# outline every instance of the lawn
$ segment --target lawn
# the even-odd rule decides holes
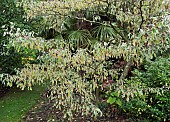
[[[0,99],[0,122],[22,122],[24,117],[25,117],[26,113],[35,105],[37,101],[40,97],[40,94],[46,89],[46,85],[36,85],[38,86],[34,86],[32,91],[26,90],[22,91],[16,88],[12,88],[9,92],[2,97]]]

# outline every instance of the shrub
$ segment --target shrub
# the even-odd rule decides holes
[[[134,75],[136,76],[132,78],[130,83],[137,84],[141,84],[143,88],[142,89],[143,94],[138,95],[129,101],[124,104],[123,109],[133,114],[144,118],[148,118],[149,120],[158,121],[169,121],[170,119],[170,113],[169,115],[170,107],[170,90],[169,92],[170,84],[170,58],[167,58],[157,57],[155,61],[153,61],[146,63],[145,67],[146,71],[135,70]]]

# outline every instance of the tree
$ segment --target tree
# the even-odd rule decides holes
[[[92,24],[98,24],[96,31],[93,30],[94,35],[102,40],[106,41],[105,37],[109,37],[112,43],[113,41],[118,42],[114,45],[118,45],[124,43],[128,45],[134,45],[143,47],[144,46],[149,49],[150,46],[154,48],[156,44],[153,44],[153,41],[159,42],[158,40],[162,40],[162,36],[156,36],[160,32],[164,32],[165,29],[161,28],[163,19],[167,18],[169,13],[169,7],[168,9],[169,2],[164,0],[165,1],[145,1],[141,0],[137,1],[136,0],[122,1],[99,1],[98,0],[92,1],[91,0],[87,1],[79,1],[70,0],[66,1],[49,1],[45,2],[43,1],[28,7],[33,7],[35,12],[31,11],[29,13],[30,17],[40,14],[45,16],[47,20],[50,20],[57,16],[56,21],[50,24],[52,27],[56,24],[62,25],[62,18],[71,18],[79,20],[86,22],[90,22]],[[120,79],[124,79],[127,75],[127,70],[125,70]],[[109,32],[111,33],[107,35],[103,35],[101,31],[107,29],[104,33]],[[129,60],[134,60],[136,61],[141,59],[130,59],[133,57],[128,57]],[[86,12],[91,15],[90,20]],[[150,50],[151,55],[156,52]],[[164,41],[169,38],[165,37]],[[76,13],[75,10],[81,12]],[[154,34],[150,35],[151,31]],[[141,57],[140,55],[135,57]],[[130,65],[132,63],[126,63]],[[39,8],[40,9],[36,9],[36,7]],[[143,59],[145,56],[143,54]],[[54,23],[57,21],[58,23]],[[62,26],[57,26],[60,27]]]
[[[5,80],[6,75],[12,75],[16,74],[16,69],[23,67],[23,60],[22,58],[26,56],[24,55],[28,55],[28,49],[26,54],[26,49],[21,49],[20,52],[17,52],[13,45],[10,44],[12,38],[13,40],[14,36],[14,35],[23,30],[31,31],[31,28],[29,24],[26,19],[26,15],[25,11],[22,6],[22,3],[19,2],[15,0],[1,0],[0,9],[0,85],[5,85],[7,82]],[[14,84],[10,84],[10,86],[12,85]]]
[[[7,73],[12,74],[14,73],[14,69],[20,65],[21,59],[19,54],[14,51],[16,50],[12,47],[9,47],[8,45],[9,41],[9,37],[14,31],[14,24],[16,28],[23,28],[23,26],[26,30],[26,25],[23,24],[26,24],[24,15],[25,15],[24,11],[20,5],[17,6],[15,0],[1,0],[0,11],[0,74],[3,73]],[[17,61],[17,65],[16,63]]]
[[[130,0],[126,1],[122,0],[110,0],[103,1],[99,0],[77,1],[71,0],[55,1],[50,1],[32,2],[29,4],[24,4],[24,8],[31,8],[28,12],[29,17],[44,16],[44,20],[48,22],[49,28],[53,27],[60,32],[62,31],[65,20],[69,18],[74,19],[80,22],[88,22],[95,26],[95,30],[89,30],[95,35],[97,39],[103,41],[96,42],[90,50],[86,48],[85,49],[79,48],[74,55],[70,50],[70,47],[72,50],[72,45],[68,43],[62,38],[47,42],[38,37],[34,42],[34,38],[24,39],[26,43],[20,43],[24,46],[32,48],[36,48],[44,52],[40,59],[42,63],[38,64],[26,64],[26,68],[19,70],[18,76],[10,76],[9,78],[11,82],[17,82],[19,87],[23,88],[32,86],[36,82],[43,82],[47,80],[51,82],[51,93],[50,98],[55,101],[55,106],[64,112],[66,117],[68,116],[72,118],[75,113],[79,112],[83,115],[89,115],[91,112],[93,117],[97,117],[97,115],[101,115],[101,110],[99,109],[100,99],[100,92],[104,92],[104,88],[107,92],[115,91],[125,97],[130,97],[129,92],[124,92],[124,90],[128,90],[132,86],[126,86],[126,79],[131,66],[139,67],[144,60],[149,60],[156,56],[159,51],[162,52],[168,49],[170,41],[168,36],[170,27],[168,18],[169,14],[168,1],[152,0],[148,1],[140,0]],[[83,37],[79,30],[75,30],[74,37],[77,40],[78,35]],[[102,30],[109,31],[109,34],[101,34]],[[21,42],[20,38],[16,38],[15,43]],[[130,94],[134,97],[135,93],[132,89]],[[81,31],[85,32],[85,28],[81,28]],[[38,72],[39,75],[34,75]]]

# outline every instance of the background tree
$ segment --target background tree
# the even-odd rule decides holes
[[[22,3],[20,3],[15,0],[1,0],[0,9],[0,75],[2,79],[0,79],[0,82],[2,82],[4,78],[4,73],[12,75],[12,74],[16,74],[16,68],[22,67],[23,66],[22,62],[22,58],[25,55],[23,49],[21,52],[17,52],[15,48],[11,45],[9,45],[9,43],[14,34],[21,30],[31,30],[31,26],[29,24],[26,19],[26,14],[22,7]],[[5,82],[2,83],[5,84]]]

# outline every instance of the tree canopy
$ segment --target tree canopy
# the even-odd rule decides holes
[[[32,23],[33,32],[26,30],[16,29],[16,31],[10,33],[9,41],[9,45],[13,47],[17,53],[24,51],[27,52],[27,57],[21,56],[22,62],[22,68],[16,68],[15,74],[3,73],[1,75],[2,80],[8,83],[6,84],[10,86],[15,84],[22,89],[29,88],[38,83],[50,82],[51,86],[49,96],[50,100],[54,101],[54,106],[64,112],[64,117],[70,119],[78,113],[95,118],[103,114],[100,106],[102,102],[101,99],[110,104],[121,108],[129,105],[124,103],[131,101],[131,103],[137,100],[141,102],[140,105],[145,105],[146,108],[141,110],[140,106],[137,111],[138,115],[142,112],[147,114],[147,110],[151,111],[150,107],[152,102],[148,100],[150,94],[157,96],[159,102],[160,100],[162,90],[167,96],[168,90],[161,87],[169,87],[169,85],[165,84],[163,86],[159,87],[145,83],[146,79],[136,79],[136,77],[131,79],[130,73],[136,76],[141,72],[132,73],[133,68],[140,70],[141,66],[167,51],[170,47],[170,14],[169,1],[165,0],[79,0],[56,0],[38,1],[30,0],[21,2],[27,16],[26,18],[28,22]],[[168,118],[165,111],[159,119],[162,120]],[[47,35],[52,34],[51,36],[44,38],[39,35],[45,35],[44,31]],[[153,63],[153,68],[158,66]],[[141,77],[145,77],[145,75],[139,75]],[[147,79],[149,83],[152,79]],[[154,115],[155,119],[157,117],[155,113]],[[147,71],[151,72],[152,68]],[[146,75],[148,77],[151,75]]]

